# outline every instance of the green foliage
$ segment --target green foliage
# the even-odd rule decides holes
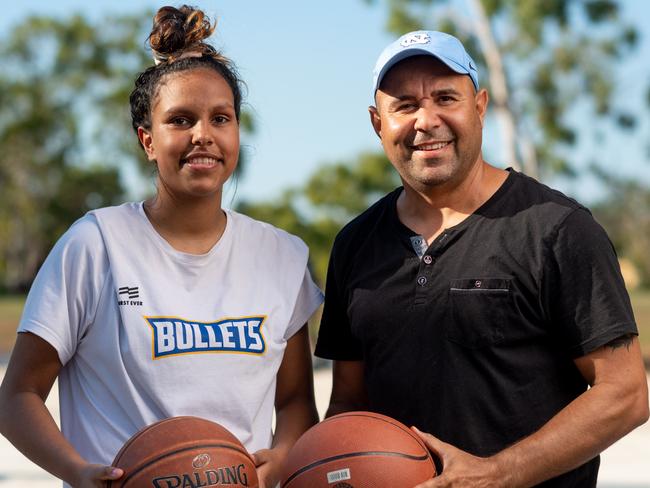
[[[136,75],[153,63],[143,41],[148,36],[153,12],[145,11],[136,15],[105,17],[95,24],[78,15],[60,19],[40,16],[29,17],[9,31],[0,42],[0,148],[0,185],[0,291],[19,291],[28,287],[38,267],[53,244],[69,225],[91,208],[118,203],[126,197],[119,175],[127,165],[150,174],[152,166],[146,160],[131,127],[129,97]],[[244,133],[253,130],[254,122],[249,112],[243,112],[241,122]]]
[[[306,242],[310,250],[310,260],[316,281],[322,286],[324,285],[330,250],[336,233],[350,220],[382,196],[400,184],[399,178],[384,154],[370,153],[363,153],[354,161],[346,161],[321,167],[309,179],[303,187],[287,191],[277,202],[243,202],[238,206],[238,210],[254,218],[271,223],[300,237]]]
[[[650,288],[650,225],[650,189],[644,186],[637,181],[624,179],[615,176],[594,166],[593,171],[606,185],[609,190],[609,196],[600,203],[592,208],[594,215],[607,231],[619,255],[628,259],[634,264],[640,276],[642,287]]]
[[[28,18],[8,33],[0,51],[0,90],[2,97],[0,108],[0,179],[3,190],[0,194],[0,290],[17,291],[28,287],[38,267],[55,241],[71,223],[93,207],[120,202],[125,195],[118,174],[120,164],[135,164],[135,146],[125,144],[126,139],[133,141],[128,112],[128,98],[134,75],[148,63],[148,57],[140,40],[145,37],[147,15],[104,19],[96,26],[79,16],[62,19],[39,17]],[[98,160],[96,165],[88,165],[89,156]]]

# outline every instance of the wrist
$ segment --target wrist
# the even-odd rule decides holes
[[[518,469],[515,461],[508,451],[503,451],[488,458],[490,466],[490,477],[496,482],[494,486],[505,488],[513,488],[521,486]]]
[[[80,486],[85,478],[86,469],[88,469],[89,463],[82,461],[77,461],[71,463],[69,467],[66,469],[64,474],[62,477],[63,481],[67,482],[72,487]]]

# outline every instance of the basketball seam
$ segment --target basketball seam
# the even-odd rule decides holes
[[[313,468],[329,462],[350,457],[359,457],[368,455],[373,456],[373,455],[405,458],[416,461],[426,461],[429,457],[428,453],[422,456],[418,456],[400,453],[385,451],[364,451],[362,452],[358,452],[348,453],[327,458],[314,462],[296,471],[290,476],[287,479],[281,486],[284,487],[301,474]]]
[[[350,412],[346,413],[343,413],[325,420],[321,424],[334,421],[340,418],[341,419],[347,417],[362,417],[369,418],[381,421],[399,429],[400,430],[407,433],[423,447],[426,449],[426,446],[422,440],[410,429],[406,426],[391,418],[382,418],[381,414],[369,415],[366,413],[361,413]]]
[[[116,465],[121,459],[121,457],[127,449],[129,447],[137,440],[155,428],[168,423],[178,423],[179,420],[185,421],[186,420],[198,421],[202,423],[211,424],[215,425],[212,421],[194,416],[179,416],[175,417],[168,417],[147,426],[136,433],[123,445],[116,455],[112,465]]]
[[[211,448],[223,448],[230,449],[245,455],[250,461],[250,457],[247,452],[241,450],[230,445],[224,444],[202,444],[198,445],[194,445],[168,452],[163,455],[161,455],[144,464],[133,469],[131,473],[127,477],[122,480],[117,480],[122,483],[121,486],[126,486],[129,480],[135,475],[142,470],[166,457],[186,451],[194,449]],[[112,487],[112,482],[109,480],[108,488]]]

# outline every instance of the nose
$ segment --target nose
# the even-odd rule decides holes
[[[211,133],[211,129],[210,124],[202,121],[197,121],[193,129],[192,136],[192,144],[198,146],[211,145],[214,141]]]
[[[427,132],[440,126],[442,122],[434,106],[429,104],[421,105],[415,114],[415,120],[414,129],[423,132]]]

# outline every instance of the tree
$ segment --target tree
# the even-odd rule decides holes
[[[308,246],[310,254],[310,266],[313,278],[324,290],[330,251],[336,234],[346,223],[386,193],[400,185],[400,180],[396,172],[391,170],[391,164],[383,154],[371,153],[363,153],[353,161],[344,161],[323,166],[313,173],[303,187],[286,190],[278,200],[270,202],[249,202],[243,201],[238,204],[237,210],[256,219],[272,223],[278,227],[302,238]],[[310,333],[314,341],[320,318],[315,317],[310,323]]]
[[[153,12],[144,11],[135,15],[106,17],[95,23],[77,15],[62,19],[39,16],[31,17],[14,27],[0,43],[0,145],[0,232],[0,291],[21,291],[28,288],[40,264],[53,244],[74,221],[90,209],[122,202],[125,198],[125,189],[122,183],[124,168],[131,168],[131,173],[151,172],[151,164],[147,162],[132,130],[128,102],[135,76],[153,62],[144,42],[150,30]],[[243,111],[241,122],[243,132],[250,132],[254,125],[250,114]]]
[[[612,121],[618,128],[629,129],[635,126],[635,116],[618,111],[610,104],[614,83],[614,66],[635,46],[638,35],[633,27],[624,25],[620,18],[619,2],[607,0],[469,0],[462,2],[451,0],[386,0],[389,11],[387,29],[397,34],[420,29],[438,29],[454,34],[464,42],[483,74],[482,85],[490,87],[491,111],[499,122],[506,163],[535,177],[544,177],[556,173],[574,176],[575,170],[567,156],[567,150],[574,145],[580,134],[580,128],[572,125],[568,117],[577,106],[589,117],[589,112]]]
[[[8,35],[0,52],[0,144],[3,148],[0,158],[0,180],[3,190],[0,196],[0,289],[16,292],[28,287],[38,267],[54,242],[70,224],[88,210],[97,206],[118,203],[125,195],[119,176],[119,163],[135,164],[138,149],[133,136],[125,133],[130,127],[127,101],[134,74],[145,66],[148,57],[140,40],[144,38],[144,16],[110,18],[95,26],[78,15],[62,20],[43,17],[31,17],[15,27]]]
[[[650,224],[650,188],[637,181],[617,177],[597,167],[592,167],[593,172],[608,186],[608,195],[604,200],[592,208],[594,215],[607,231],[619,255],[630,260],[638,272],[641,286],[646,288],[650,287]]]
[[[266,221],[303,238],[310,250],[310,260],[315,280],[320,286],[324,286],[330,250],[335,236],[345,224],[385,194],[400,185],[399,177],[383,153],[362,153],[355,161],[345,161],[323,166],[313,173],[303,187],[287,190],[278,201],[255,203],[243,201],[238,205],[237,210],[260,220]]]

